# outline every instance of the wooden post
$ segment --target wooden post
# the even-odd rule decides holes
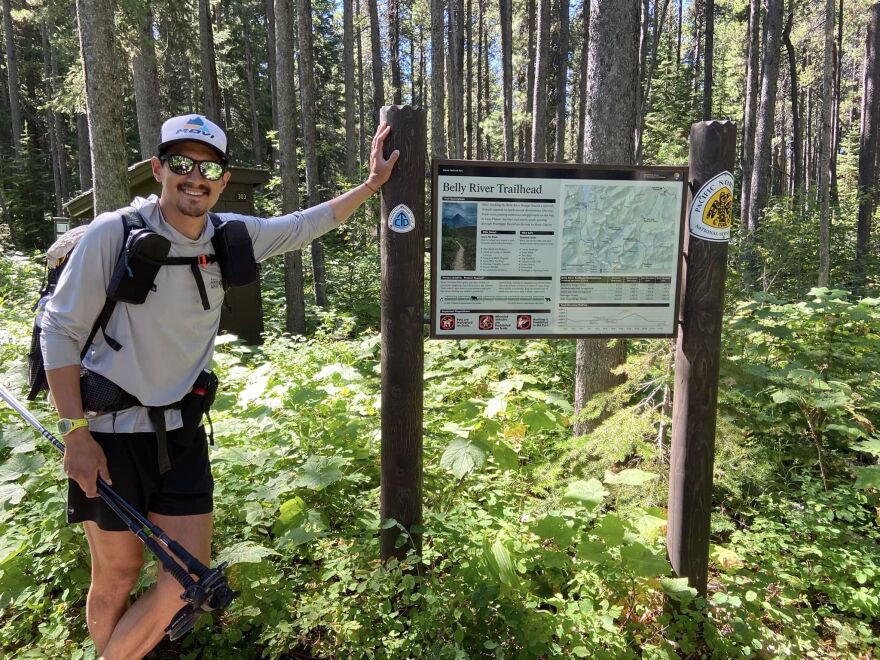
[[[422,468],[424,281],[424,218],[425,196],[426,112],[420,107],[404,106],[384,106],[379,117],[392,128],[385,142],[385,157],[397,148],[400,156],[390,179],[382,188],[381,203],[381,472],[380,515],[383,522],[393,519],[409,533],[412,541],[397,547],[402,530],[395,524],[380,531],[381,560],[404,557],[411,548],[421,553],[421,534],[414,527],[422,522]]]
[[[710,225],[729,229],[732,209],[732,195],[720,189],[718,182],[727,179],[731,186],[736,147],[736,126],[731,121],[706,121],[693,124],[690,136],[690,175],[689,230],[686,234],[683,274],[684,290],[680,307],[675,369],[667,542],[669,556],[675,575],[688,578],[689,585],[705,596],[707,584],[717,398],[720,363],[720,343],[728,245],[721,229],[709,240],[693,235],[694,197],[698,198],[697,210],[706,209],[699,216],[709,218]],[[699,195],[714,188],[715,194]],[[702,234],[713,236],[712,228]]]

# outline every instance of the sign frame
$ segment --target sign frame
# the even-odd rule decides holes
[[[679,310],[682,293],[682,272],[685,238],[689,231],[687,210],[689,171],[688,166],[649,166],[593,165],[565,163],[529,163],[502,161],[487,161],[444,159],[433,159],[431,171],[430,292],[429,336],[433,339],[539,339],[556,338],[567,339],[590,338],[677,338],[679,328]],[[682,188],[676,265],[674,287],[674,307],[672,311],[672,333],[578,333],[480,334],[476,331],[452,334],[438,334],[437,329],[439,310],[437,295],[439,277],[438,248],[440,239],[438,177],[442,167],[452,167],[461,169],[462,173],[473,172],[471,176],[480,177],[479,169],[492,169],[494,176],[522,177],[522,171],[530,171],[532,178],[581,180],[642,181],[680,181]]]

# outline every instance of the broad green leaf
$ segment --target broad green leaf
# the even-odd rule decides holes
[[[549,410],[545,404],[540,403],[533,403],[522,417],[522,422],[528,426],[532,431],[551,430],[557,427],[558,423],[555,415]]]
[[[589,561],[598,563],[610,559],[610,555],[606,552],[607,548],[604,543],[583,539],[579,543],[577,549],[577,554],[578,558]]]
[[[25,540],[19,537],[4,539],[0,542],[0,569],[9,562],[13,560],[25,549],[26,545]]]
[[[642,515],[635,519],[634,523],[640,534],[645,540],[652,541],[656,540],[666,528],[667,524],[666,512],[663,509],[651,508]]]
[[[273,366],[271,362],[266,362],[251,373],[249,377],[246,385],[239,395],[238,404],[241,407],[246,407],[257,399],[263,395],[268,385],[272,374]]]
[[[801,395],[797,392],[789,389],[780,389],[772,393],[772,400],[777,404],[781,404],[799,400]]]
[[[865,438],[867,437],[864,431],[859,427],[855,425],[834,424],[830,424],[825,427],[825,431],[833,431],[853,439],[861,438]],[[878,446],[880,446],[880,442],[878,442]]]
[[[301,525],[305,519],[305,513],[306,505],[304,501],[301,497],[296,496],[282,503],[275,523],[273,527],[273,533],[279,537],[294,527]]]
[[[604,477],[604,483],[611,485],[642,486],[649,482],[657,479],[659,475],[636,468],[622,470],[622,471],[616,474],[610,471],[606,471]]]
[[[489,400],[484,412],[485,417],[490,418],[496,417],[500,413],[505,412],[507,408],[507,401],[504,395],[502,394]]]
[[[868,453],[876,456],[880,456],[880,438],[874,437],[852,446],[852,448],[858,451]]]
[[[620,551],[622,563],[631,570],[635,575],[648,578],[662,576],[669,572],[669,564],[665,558],[653,552],[641,543],[636,542],[622,547]]]
[[[880,466],[874,466],[858,467],[854,468],[856,472],[857,476],[854,486],[860,489],[880,489]]]
[[[563,497],[563,501],[571,501],[580,503],[591,509],[600,505],[608,495],[609,493],[598,479],[593,478],[588,481],[580,480],[570,483]]]
[[[26,495],[26,491],[22,486],[17,483],[12,482],[0,484],[0,505],[7,505],[14,506],[20,503]]]
[[[298,477],[291,483],[295,487],[303,487],[318,491],[322,490],[344,476],[340,468],[347,464],[347,459],[340,457],[333,457],[314,455],[309,457],[301,468]]]
[[[497,440],[490,448],[492,456],[500,469],[507,471],[519,468],[519,455],[512,447],[502,440]]]
[[[0,482],[6,482],[15,481],[23,476],[34,474],[44,464],[44,460],[40,454],[12,454],[0,467]]]
[[[620,519],[615,514],[607,514],[602,517],[597,525],[591,532],[593,534],[604,540],[609,547],[621,545],[626,531]]]
[[[295,547],[309,543],[314,540],[326,535],[326,531],[328,527],[328,523],[325,515],[319,510],[312,509],[307,512],[305,520],[301,525],[294,528],[285,533],[278,541],[278,547]]]
[[[503,585],[514,589],[518,587],[520,582],[510,551],[505,543],[500,538],[490,545],[488,539],[484,539],[484,558],[490,571],[497,580]]]
[[[244,541],[228,547],[221,551],[216,560],[218,563],[222,562],[226,562],[230,565],[234,565],[240,563],[259,563],[265,558],[270,556],[279,554],[277,551],[250,541]]]
[[[440,462],[441,467],[451,472],[456,478],[461,479],[475,470],[480,468],[486,463],[486,453],[478,444],[466,439],[459,438],[452,441],[445,450]]]
[[[560,548],[564,548],[571,544],[575,534],[572,522],[561,516],[551,514],[546,516],[534,524],[532,528],[536,535],[543,539],[554,539]]]
[[[671,578],[665,577],[660,580],[661,587],[665,593],[676,601],[687,602],[696,597],[697,593],[696,589],[688,585],[688,580],[686,577],[680,578]]]

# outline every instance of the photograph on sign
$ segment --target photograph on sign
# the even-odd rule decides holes
[[[431,336],[436,338],[589,336],[652,337],[675,336],[687,177],[687,167],[625,167],[434,160],[432,186]]]

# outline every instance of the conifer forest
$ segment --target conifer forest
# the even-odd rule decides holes
[[[849,658],[876,659],[880,640],[880,151],[880,2],[858,0],[0,0],[0,383],[24,400],[34,311],[57,227],[82,223],[73,211],[88,202],[96,215],[130,203],[129,168],[155,155],[164,119],[200,113],[227,131],[232,165],[263,180],[253,194],[254,214],[265,218],[320,204],[362,183],[369,173],[370,145],[384,106],[411,105],[426,111],[424,222],[432,224],[430,159],[630,166],[688,166],[692,124],[730,121],[735,132],[726,274],[719,290],[720,374],[705,385],[716,403],[703,419],[713,433],[708,457],[708,571],[697,583],[677,569],[672,493],[681,467],[674,457],[675,403],[683,401],[675,337],[481,339],[431,338],[425,325],[418,525],[381,515],[384,397],[382,203],[376,194],[344,225],[298,251],[261,264],[262,341],[256,344],[224,331],[216,338],[213,369],[222,383],[213,409],[214,563],[229,562],[225,573],[237,595],[228,608],[201,617],[190,634],[158,645],[149,658]],[[0,401],[0,658],[96,659],[85,620],[90,552],[81,527],[65,521],[67,485],[59,452]],[[452,218],[442,269],[472,270],[476,228],[465,210]],[[58,416],[42,397],[27,407],[51,430]],[[135,596],[152,587],[160,569],[149,554]],[[425,309],[429,313],[430,253],[425,251]]]

